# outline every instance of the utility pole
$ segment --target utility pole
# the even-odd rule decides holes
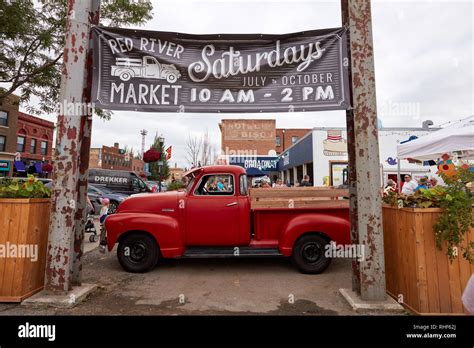
[[[144,129],[143,128],[140,132],[140,133],[142,137],[142,158],[143,160],[143,156],[145,151],[145,140],[146,136],[148,133],[148,131]]]
[[[65,43],[61,81],[60,101],[61,105],[76,105],[81,102],[81,108],[69,107],[61,109],[58,116],[56,145],[53,164],[54,169],[51,211],[47,253],[47,261],[45,279],[45,291],[53,295],[59,295],[64,294],[71,290],[73,285],[80,285],[82,268],[81,261],[86,211],[87,180],[92,120],[91,108],[92,56],[90,41],[91,26],[99,22],[100,0],[87,0],[79,1],[69,0],[66,25]],[[82,110],[81,114],[76,114],[77,109]]]
[[[371,16],[371,0],[341,0],[342,23],[348,29],[348,49],[352,103],[352,109],[347,111],[347,128],[349,163],[349,190],[350,194],[351,242],[355,244],[362,244],[365,249],[365,260],[353,263],[353,291],[359,294],[362,300],[371,301],[380,301],[386,299],[385,269],[380,185],[379,154],[376,101],[374,63]]]

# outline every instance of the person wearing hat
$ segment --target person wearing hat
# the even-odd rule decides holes
[[[418,185],[415,190],[415,192],[417,192],[421,189],[428,189],[428,177],[424,176],[419,179]]]

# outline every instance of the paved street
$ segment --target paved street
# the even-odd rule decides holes
[[[278,315],[356,315],[338,292],[338,288],[351,288],[351,273],[349,261],[336,259],[325,273],[320,275],[304,275],[295,270],[288,259],[240,259],[210,260],[198,259],[164,260],[152,271],[146,274],[132,274],[124,272],[120,267],[116,258],[115,252],[103,255],[96,249],[84,255],[84,280],[88,283],[97,283],[100,288],[84,302],[73,309],[63,310],[49,308],[39,309],[24,308],[16,304],[0,304],[0,315],[84,314],[179,315],[227,315],[231,314],[242,315],[255,314]]]

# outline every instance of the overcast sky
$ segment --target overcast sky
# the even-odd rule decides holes
[[[396,1],[380,0],[372,2],[372,7],[378,113],[384,127],[401,126],[420,126],[423,120],[432,119],[436,125],[474,115],[474,39],[474,2],[469,0],[459,1]],[[289,1],[259,0],[222,1],[212,0],[152,0],[154,18],[141,28],[160,31],[172,31],[196,34],[205,33],[285,33],[341,26],[340,1],[298,0]],[[141,148],[141,138],[139,131],[144,128],[149,131],[146,143],[148,148],[155,133],[163,134],[167,145],[173,145],[174,154],[171,163],[177,162],[179,166],[187,166],[184,156],[186,139],[189,134],[199,135],[208,130],[215,148],[220,149],[220,134],[218,123],[221,118],[275,118],[279,128],[309,128],[317,126],[345,126],[345,111],[326,112],[291,113],[279,114],[198,114],[115,112],[110,122],[94,118],[92,145],[98,147],[119,142],[121,146],[126,145],[137,150]],[[55,121],[55,116],[44,117]]]

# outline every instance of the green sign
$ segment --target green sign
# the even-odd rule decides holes
[[[0,161],[0,171],[10,171],[10,161],[7,161],[4,160]]]

